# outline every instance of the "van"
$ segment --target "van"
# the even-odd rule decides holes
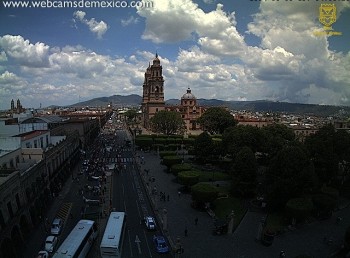
[[[55,218],[53,222],[52,221],[51,230],[51,234],[54,235],[59,235],[61,233],[62,229],[63,223],[62,219],[58,218]]]

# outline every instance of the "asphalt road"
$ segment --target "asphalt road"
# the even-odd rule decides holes
[[[152,239],[153,235],[157,234],[161,234],[159,227],[154,231],[148,231],[145,226],[143,219],[146,216],[151,216],[156,217],[151,207],[149,199],[141,181],[140,176],[134,168],[133,152],[131,148],[124,148],[117,159],[127,166],[113,175],[113,206],[118,211],[125,211],[127,215],[127,223],[124,241],[123,244],[123,257],[158,257],[159,255],[156,251]],[[121,145],[123,140],[127,137],[125,131],[117,131],[118,144]],[[171,257],[171,255],[162,255],[162,257]]]

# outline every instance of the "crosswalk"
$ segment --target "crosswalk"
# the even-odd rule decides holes
[[[124,164],[129,163],[133,163],[133,160],[135,160],[131,157],[116,157],[114,158],[103,158],[103,162],[108,163],[120,163]]]
[[[60,208],[56,215],[57,218],[61,218],[63,220],[61,221],[66,221],[66,220],[70,214],[71,209],[73,204],[70,202],[65,202],[67,203],[63,203]]]

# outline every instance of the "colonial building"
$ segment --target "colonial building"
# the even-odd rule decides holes
[[[143,89],[142,106],[142,115],[143,125],[145,128],[149,128],[149,123],[150,119],[154,116],[157,111],[165,110],[164,91],[164,80],[162,74],[162,66],[160,65],[160,61],[157,53],[154,59],[152,65],[149,64],[148,68],[146,70],[144,77]]]
[[[185,125],[185,128],[187,132],[194,130],[201,130],[200,125],[195,121],[205,112],[206,108],[203,107],[198,105],[196,97],[192,93],[190,88],[188,88],[186,93],[181,97],[181,100],[180,105],[170,106],[166,106],[166,110],[169,111],[175,111],[180,113]]]
[[[192,93],[190,88],[188,88],[186,93],[181,97],[181,101],[180,105],[170,106],[165,106],[164,95],[164,80],[162,74],[162,66],[160,65],[160,61],[157,54],[156,55],[151,66],[150,63],[146,71],[143,86],[142,109],[142,115],[143,127],[150,129],[150,119],[154,116],[156,112],[163,110],[179,112],[185,124],[185,128],[187,131],[194,130],[200,130],[200,125],[195,121],[205,112],[205,108],[198,105],[196,98]]]

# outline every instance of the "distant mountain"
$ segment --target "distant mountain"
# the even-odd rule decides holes
[[[125,96],[119,95],[115,95],[108,97],[101,97],[92,99],[87,101],[81,102],[71,105],[73,107],[87,107],[85,106],[94,107],[105,107],[109,104],[112,103],[113,106],[138,106],[140,105],[142,101],[142,97],[138,95],[134,94]]]
[[[280,112],[304,114],[326,116],[333,115],[341,112],[350,114],[350,107],[346,106],[332,106],[326,105],[306,104],[282,102],[276,102],[263,100],[251,101],[226,101],[214,99],[197,99],[198,104],[202,106],[224,106],[234,110],[246,110],[260,112]],[[71,106],[78,107],[86,106],[95,107],[106,107],[110,102],[114,106],[137,106],[141,105],[142,97],[138,95],[134,94],[125,96],[119,95],[115,95],[108,97],[101,97],[74,104]],[[180,100],[176,99],[170,99],[165,102],[168,105],[180,105]]]

